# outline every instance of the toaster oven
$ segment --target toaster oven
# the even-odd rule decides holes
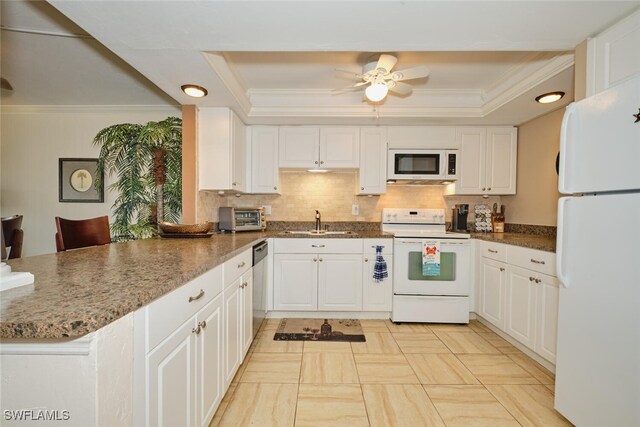
[[[266,229],[266,217],[263,208],[247,208],[219,207],[219,229],[222,231],[230,231],[234,232],[239,231],[258,231]]]

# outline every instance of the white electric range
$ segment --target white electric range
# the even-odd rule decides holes
[[[393,303],[391,321],[398,322],[469,323],[469,298],[471,275],[471,248],[470,235],[465,233],[447,232],[446,227],[444,209],[397,209],[385,208],[382,214],[382,231],[394,234]],[[436,240],[440,246],[440,271],[438,275],[428,276],[423,275],[422,249],[424,240]]]

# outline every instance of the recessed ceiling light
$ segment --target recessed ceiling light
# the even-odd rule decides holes
[[[539,103],[544,104],[551,103],[555,102],[561,99],[565,94],[564,92],[560,91],[555,91],[538,96],[534,99]]]
[[[197,98],[200,98],[205,96],[209,93],[208,92],[205,88],[200,86],[190,84],[188,85],[182,85],[181,88],[183,92],[189,96]]]

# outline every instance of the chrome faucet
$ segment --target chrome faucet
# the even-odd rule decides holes
[[[315,219],[316,225],[315,223],[315,228],[316,232],[320,232],[321,230],[321,215],[319,211],[320,210],[316,210]]]

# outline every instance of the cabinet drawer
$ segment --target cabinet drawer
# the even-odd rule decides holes
[[[382,251],[383,255],[393,255],[393,238],[385,238],[383,239],[363,239],[363,253],[370,255],[375,255],[376,246],[382,246]]]
[[[252,251],[253,250],[249,249],[225,262],[223,266],[224,268],[224,287],[227,288],[231,284],[244,273],[252,267]]]
[[[509,246],[507,252],[507,263],[518,266],[548,275],[555,276],[556,272],[555,259],[555,253],[515,246]]]
[[[218,266],[194,279],[157,300],[149,304],[146,308],[147,326],[147,352],[151,350],[182,324],[221,292],[223,287],[222,267]]]
[[[289,239],[275,239],[274,244],[274,253],[355,253],[362,254],[363,245],[363,239],[349,239],[327,238],[293,238]]]
[[[497,261],[506,262],[507,260],[507,245],[490,242],[482,241],[480,246],[481,250],[481,255],[486,258],[492,259]]]

